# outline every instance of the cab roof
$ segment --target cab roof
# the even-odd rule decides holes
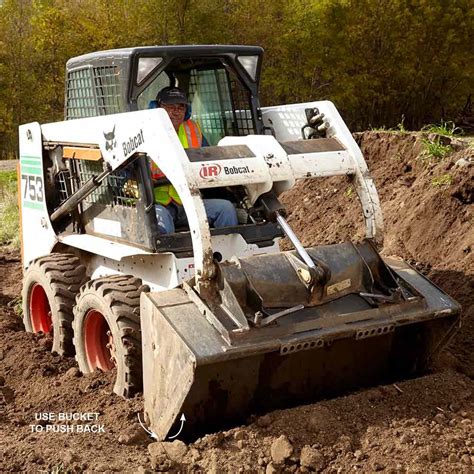
[[[114,58],[120,59],[131,58],[138,55],[151,57],[158,56],[167,59],[175,57],[200,57],[205,56],[209,57],[216,56],[263,56],[263,48],[256,46],[232,45],[174,45],[172,46],[148,46],[114,49],[89,53],[69,59],[66,65],[67,70],[73,69],[82,65],[88,62],[92,62]]]

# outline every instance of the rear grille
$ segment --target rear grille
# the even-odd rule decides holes
[[[117,66],[109,66],[93,67],[89,66],[78,70],[69,71],[67,76],[66,99],[66,108],[65,112],[66,120],[118,113],[125,111],[121,93],[119,73]]]

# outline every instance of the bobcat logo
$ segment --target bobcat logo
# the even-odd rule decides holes
[[[117,143],[115,139],[115,124],[114,127],[112,131],[107,133],[103,132],[104,136],[106,140],[106,144],[105,147],[107,151],[112,150],[116,147]]]

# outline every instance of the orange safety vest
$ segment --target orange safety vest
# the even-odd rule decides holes
[[[178,137],[184,149],[185,148],[198,148],[202,146],[203,137],[202,132],[198,124],[190,119],[180,124],[178,131]],[[182,206],[182,202],[174,186],[170,184],[166,184],[154,187],[154,194],[155,202],[165,206],[169,205],[173,201]],[[159,179],[165,177],[164,173],[160,169],[154,162],[151,162],[151,173],[153,179]]]

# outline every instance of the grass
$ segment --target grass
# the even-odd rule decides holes
[[[404,124],[404,122],[405,118],[403,114],[401,120],[395,127],[388,128],[384,125],[380,127],[370,127],[369,129],[370,131],[383,132],[393,132],[401,134],[405,134],[410,132],[407,130]]]
[[[18,249],[20,245],[17,194],[17,179],[15,171],[0,171],[0,245],[7,246]]]
[[[434,158],[438,160],[442,159],[449,154],[452,150],[451,146],[440,143],[439,136],[437,139],[431,140],[427,138],[423,138],[422,141],[424,147],[424,151],[422,156],[425,158]]]
[[[23,313],[22,298],[21,296],[17,296],[17,297],[10,301],[9,306],[12,307],[15,313],[20,319],[23,317]]]
[[[369,127],[369,131],[380,132],[388,132],[393,130],[391,129],[389,129],[384,126],[380,126],[382,127]]]
[[[12,170],[14,171],[0,171],[0,190],[4,187],[8,186],[12,186],[15,185],[15,189],[16,189],[16,185],[17,177],[16,171]]]
[[[346,189],[345,193],[344,193],[347,198],[351,199],[353,197],[354,193],[354,189],[352,185]]]
[[[465,133],[460,127],[457,127],[453,121],[447,121],[441,120],[440,123],[428,124],[421,128],[421,132],[432,133],[450,137],[462,135]],[[403,114],[401,120],[395,127],[387,128],[386,126],[376,127],[369,127],[369,131],[392,132],[400,133],[404,134],[410,132],[406,128],[404,122],[405,118]]]
[[[450,136],[450,137],[463,134],[463,130],[455,125],[455,123],[451,121],[445,121],[441,120],[440,124],[430,124],[423,127],[422,131],[430,133],[433,133],[445,136]]]
[[[451,174],[444,174],[432,179],[431,184],[436,187],[448,186],[452,185],[453,181],[453,178]]]
[[[405,117],[403,114],[401,120],[393,130],[403,134],[408,133],[408,131],[405,126],[404,123]]]

